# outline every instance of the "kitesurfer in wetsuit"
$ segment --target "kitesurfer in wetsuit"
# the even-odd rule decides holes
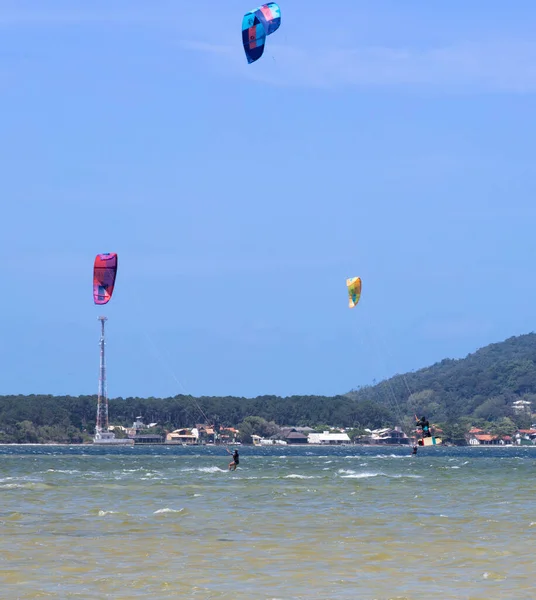
[[[233,459],[229,464],[229,470],[235,470],[239,463],[239,454],[237,449],[236,448],[232,454]],[[227,450],[230,455],[231,453]]]
[[[413,444],[412,455],[416,455],[417,454],[418,446],[415,444],[414,446]]]
[[[424,417],[426,416],[422,416],[420,420],[417,420],[417,424],[416,422],[417,427],[421,427],[422,429],[423,437],[432,437],[430,430],[430,428],[429,421]]]

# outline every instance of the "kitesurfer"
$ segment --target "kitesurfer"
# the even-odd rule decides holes
[[[235,470],[239,463],[239,454],[237,449],[236,448],[232,454],[232,456],[233,460],[229,463],[229,470]],[[231,455],[231,453],[226,447],[227,452]]]
[[[417,424],[416,422],[417,427],[421,427],[423,435],[423,437],[432,437],[430,430],[430,426],[429,421],[424,417],[426,416],[422,416],[421,419],[417,420]]]
[[[412,455],[416,455],[417,453],[418,447],[415,443],[413,446],[412,453]]]

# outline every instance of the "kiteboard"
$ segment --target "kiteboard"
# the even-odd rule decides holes
[[[443,439],[432,436],[433,437],[425,437],[421,440],[419,440],[419,445],[425,446],[436,445],[440,445],[442,444],[442,440]]]

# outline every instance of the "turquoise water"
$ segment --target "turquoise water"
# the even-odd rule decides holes
[[[145,447],[113,448],[0,445],[0,596],[7,599],[62,598],[109,598],[278,599],[421,599],[435,597],[458,599],[535,599],[534,574],[536,546],[536,448],[420,448],[417,457],[409,456],[409,448],[315,447],[240,448],[241,460],[238,471],[228,472],[229,455],[221,448]]]

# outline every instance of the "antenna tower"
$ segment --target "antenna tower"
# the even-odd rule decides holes
[[[108,402],[106,380],[105,347],[105,322],[107,321],[107,317],[101,316],[97,318],[101,323],[101,335],[99,344],[100,348],[100,359],[99,382],[97,410],[96,431],[97,435],[104,432],[108,432],[109,421],[108,420]]]

